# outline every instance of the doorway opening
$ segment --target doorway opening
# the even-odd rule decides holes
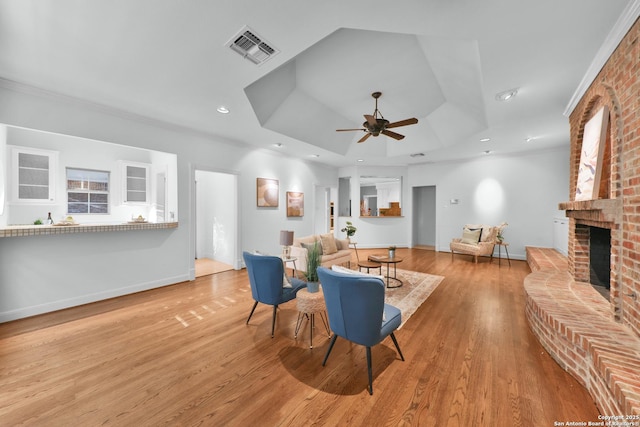
[[[228,173],[197,169],[194,173],[195,202],[194,215],[194,277],[213,274],[234,269],[236,264],[237,254],[237,175]]]
[[[422,249],[435,250],[436,246],[436,186],[421,186],[419,187],[413,187],[412,192],[413,217],[412,224],[412,247]]]
[[[323,234],[335,231],[334,230],[334,217],[333,206],[334,206],[332,194],[336,194],[336,190],[329,187],[319,186],[315,186],[314,191],[314,229],[314,234]]]

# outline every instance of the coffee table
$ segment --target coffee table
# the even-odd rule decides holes
[[[403,281],[397,278],[396,265],[404,260],[399,257],[395,256],[391,258],[387,256],[379,255],[370,255],[368,258],[370,261],[382,263],[387,265],[387,272],[386,276],[387,281],[386,286],[388,288],[397,288],[403,286]],[[392,277],[390,274],[390,265],[393,264],[394,268],[394,274]],[[393,286],[390,285],[390,280],[392,280],[397,284]]]

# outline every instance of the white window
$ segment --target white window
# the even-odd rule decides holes
[[[67,168],[66,172],[67,182],[67,193],[68,199],[67,210],[69,214],[109,214],[109,172],[75,168]]]
[[[123,202],[129,204],[149,204],[149,165],[136,163],[122,162],[123,170],[123,181],[124,185],[123,192]]]
[[[23,203],[51,203],[55,201],[55,178],[56,174],[58,153],[53,151],[14,146],[10,148],[12,153],[13,189],[13,201]]]

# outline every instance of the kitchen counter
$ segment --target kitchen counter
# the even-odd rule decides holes
[[[109,232],[114,231],[148,230],[169,229],[178,228],[178,222],[163,222],[159,223],[137,222],[131,222],[123,223],[98,224],[51,225],[13,225],[0,227],[0,238],[5,237],[20,237],[31,236],[54,235],[80,233]]]

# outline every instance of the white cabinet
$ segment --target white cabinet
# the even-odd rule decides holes
[[[121,162],[123,175],[122,177],[123,187],[123,202],[126,204],[149,204],[150,184],[149,178],[150,168],[148,164],[128,162]]]
[[[12,203],[33,204],[54,203],[56,196],[56,174],[58,162],[58,152],[17,146],[9,146],[11,153],[11,183],[12,187],[11,196]]]
[[[564,255],[568,255],[568,218],[554,218],[553,240],[554,248]]]

